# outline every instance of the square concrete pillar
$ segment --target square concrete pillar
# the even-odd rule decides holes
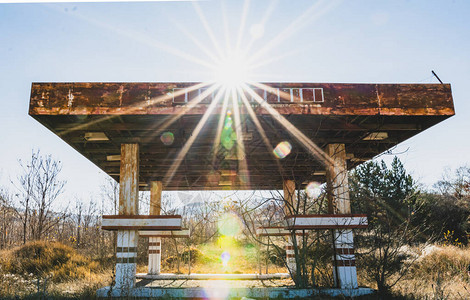
[[[334,165],[327,166],[327,179],[328,205],[329,213],[338,214],[351,214],[349,194],[348,177],[345,146],[344,144],[329,144],[326,148],[326,153],[333,159]],[[337,229],[333,230],[334,266],[334,273],[335,281],[339,288],[358,288],[354,251],[353,234],[351,229]]]
[[[291,180],[286,180],[283,182],[284,200],[284,211],[286,216],[289,215],[297,214],[297,207],[296,188],[295,181]],[[285,247],[286,253],[286,264],[290,274],[295,276],[297,269],[295,254],[294,242],[291,235],[289,235],[287,243]]]
[[[128,290],[134,287],[135,285],[137,249],[137,240],[138,238],[137,231],[133,230],[119,230],[117,234],[117,241],[116,256],[117,260],[116,267],[116,275],[115,287],[119,289]]]
[[[161,237],[149,237],[149,248],[148,255],[149,259],[148,264],[148,274],[156,275],[160,274],[161,270]],[[161,215],[161,205],[162,185],[162,181],[152,181],[150,184],[150,208],[149,215]]]
[[[121,144],[121,151],[120,176],[119,215],[138,215],[139,161],[139,144]],[[124,290],[134,288],[136,279],[136,266],[137,248],[138,234],[136,230],[119,230],[117,237],[117,244],[116,257],[117,255],[116,272],[115,287]]]
[[[157,275],[161,273],[161,238],[159,237],[149,237],[148,264],[148,274],[151,275]]]

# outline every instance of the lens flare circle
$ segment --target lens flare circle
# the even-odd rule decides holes
[[[224,125],[224,129],[231,129],[233,122],[230,116],[228,115],[225,121]]]
[[[316,182],[311,182],[306,186],[305,190],[309,198],[318,198],[322,192],[320,183]]]
[[[160,137],[160,139],[164,145],[168,146],[172,144],[173,144],[174,140],[174,136],[172,132],[164,132]]]
[[[224,267],[226,267],[227,266],[231,256],[230,257],[230,253],[228,251],[224,251],[221,255],[220,258],[222,262]]]
[[[225,213],[219,218],[218,223],[218,230],[220,234],[224,236],[228,236],[232,237],[238,235],[241,231],[242,229],[241,222],[238,216],[232,213]]]
[[[231,113],[229,110],[225,119],[224,126],[221,133],[221,143],[223,147],[227,150],[228,150],[232,149],[235,143],[236,138],[236,134],[233,129],[232,124],[233,126],[233,121],[231,117]]]
[[[292,149],[292,147],[290,143],[286,141],[283,141],[278,144],[273,151],[274,154],[277,158],[282,159],[289,155]]]

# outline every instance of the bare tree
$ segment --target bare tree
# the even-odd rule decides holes
[[[100,214],[102,215],[111,213],[115,215],[118,214],[119,194],[119,183],[113,179],[109,177],[101,187],[102,199],[101,210]],[[98,249],[99,256],[103,258],[112,249],[116,250],[115,248],[117,244],[117,232],[113,231],[112,233],[100,230],[100,237],[99,239],[100,243]],[[111,239],[108,238],[112,235]],[[101,223],[98,224],[101,226]]]
[[[15,210],[12,203],[12,198],[10,193],[4,189],[0,189],[0,249],[4,249],[14,242],[14,236],[16,224],[18,220],[15,216]]]
[[[119,192],[119,183],[113,179],[109,177],[101,187],[102,199],[103,200],[102,207],[102,213],[109,212],[113,214],[118,214]]]
[[[27,231],[28,227],[29,217],[31,206],[33,190],[33,178],[37,172],[36,168],[38,156],[33,152],[32,154],[31,161],[25,165],[20,158],[19,163],[23,170],[22,174],[18,178],[19,185],[18,189],[19,193],[15,195],[19,198],[20,211],[21,210],[18,214],[22,221],[23,233],[23,244],[26,243],[28,233]]]
[[[26,242],[28,234],[28,225],[30,225],[30,234],[33,239],[38,240],[56,224],[58,219],[52,210],[52,206],[59,196],[63,193],[66,181],[60,180],[59,175],[62,168],[61,162],[53,159],[51,155],[41,155],[39,150],[32,153],[31,160],[25,164],[20,160],[19,162],[24,172],[18,178],[19,185],[18,188],[19,193],[17,194],[21,208],[19,214],[23,224],[23,243]]]
[[[84,207],[84,205],[82,201],[76,198],[74,219],[76,226],[76,232],[77,230],[76,237],[76,247],[79,248],[81,244],[81,227],[83,219]]]
[[[296,287],[303,288],[321,285],[332,285],[333,281],[331,271],[331,235],[326,231],[317,231],[308,233],[292,230],[289,237],[267,237],[265,238],[257,237],[255,233],[257,227],[266,226],[285,227],[284,219],[287,214],[300,214],[319,213],[326,210],[325,192],[317,197],[308,197],[303,190],[296,190],[298,200],[293,203],[284,198],[284,195],[279,191],[273,191],[270,196],[265,194],[260,197],[251,197],[239,202],[239,213],[246,227],[245,232],[247,236],[258,244],[266,247],[266,265],[271,261],[277,262],[276,264],[286,266],[291,275]],[[290,241],[295,253],[295,269],[291,270],[288,266],[284,246]]]
[[[76,248],[86,248],[92,251],[97,249],[90,249],[94,246],[92,240],[99,237],[95,236],[96,231],[95,228],[99,227],[98,212],[95,202],[91,201],[89,203],[85,203],[82,199],[76,198],[75,201],[75,207],[73,211],[70,215],[70,220],[72,224],[72,228],[73,236],[72,243],[75,244]]]
[[[452,174],[450,169],[445,170],[441,180],[438,181],[434,186],[440,194],[445,195],[451,196],[460,201],[464,199],[468,200],[470,197],[470,166],[463,166],[456,169],[454,174]]]
[[[97,215],[97,210],[96,205],[94,201],[90,201],[87,208],[86,212],[83,216],[82,224],[82,228],[85,232],[84,237],[84,245],[88,245],[93,238],[93,227],[96,227]]]

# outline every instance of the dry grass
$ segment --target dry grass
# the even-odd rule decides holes
[[[470,264],[470,247],[463,248],[451,246],[432,246],[425,249],[420,257],[410,271],[406,278],[405,278],[395,286],[394,291],[402,295],[417,299],[470,299],[470,279],[467,273],[467,268]]]
[[[99,263],[78,253],[72,248],[63,244],[56,242],[35,241],[9,250],[0,252],[0,265],[4,273],[44,278],[48,278],[54,282],[59,282],[76,279],[82,279],[88,277],[93,273],[103,271]]]
[[[95,298],[96,290],[102,287],[110,285],[112,277],[111,276],[111,272],[104,272],[99,274],[93,273],[87,278],[76,279],[72,279],[58,283],[45,280],[45,278],[35,278],[13,275],[0,275],[0,296],[2,299],[7,298],[34,298],[43,299],[45,295],[48,298],[56,298],[61,299],[65,298],[84,299],[91,299]]]
[[[60,298],[91,299],[99,287],[110,285],[112,278],[112,268],[77,253],[74,249],[60,244],[52,243],[36,242],[17,248],[0,252],[0,297],[40,298],[44,293],[51,297]],[[393,289],[395,295],[394,299],[470,299],[470,279],[467,274],[466,269],[470,262],[470,248],[461,248],[449,246],[433,246],[425,249],[410,270],[407,276],[398,283]],[[228,248],[224,245],[216,245],[212,244],[200,245],[198,252],[192,249],[192,273],[255,273],[259,272],[258,255],[254,249],[233,242],[229,250],[231,258],[225,266],[220,259],[221,253]],[[286,272],[285,267],[269,264],[269,273]],[[168,264],[163,263],[162,272],[176,272],[176,267],[174,263]],[[183,274],[188,272],[187,261],[183,253],[180,270]],[[364,281],[364,277],[359,272],[359,280],[361,285],[374,287],[374,283]],[[138,265],[138,272],[147,273],[147,265]],[[266,268],[262,263],[263,274]],[[358,271],[362,270],[359,265]]]
[[[83,299],[87,299],[94,298],[96,293],[97,289],[110,285],[112,281],[112,270],[108,270],[101,273],[91,273],[89,277],[85,278],[77,279],[54,284],[51,284],[48,288],[48,294],[54,296],[58,298],[65,297],[70,297]]]
[[[101,267],[100,263],[77,253],[73,248],[59,243],[53,242],[35,241],[12,249],[0,252],[0,297],[13,297],[17,296],[22,297],[39,293],[53,295],[59,295],[65,297],[73,295],[87,294],[89,290],[95,291],[97,287],[103,286],[111,282],[111,272]]]

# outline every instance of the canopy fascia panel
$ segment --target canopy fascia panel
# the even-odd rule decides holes
[[[267,83],[250,85],[254,93],[245,92],[249,108],[238,98],[244,154],[239,156],[233,149],[225,149],[215,142],[220,116],[226,119],[227,115],[221,100],[211,111],[210,106],[216,97],[219,88],[207,92],[211,85],[199,83],[32,83],[29,114],[112,177],[119,181],[119,156],[121,143],[140,143],[140,189],[146,190],[151,180],[164,180],[166,190],[282,189],[282,180],[293,179],[301,183],[325,180],[325,166],[302,143],[299,138],[279,122],[279,118],[261,102],[265,102],[276,112],[322,149],[330,143],[344,143],[346,148],[349,169],[382,153],[391,149],[401,142],[455,114],[450,84],[350,84],[328,83]],[[184,145],[190,138],[204,114],[209,111],[211,115],[171,178],[167,178],[168,172]],[[250,109],[255,113],[272,148],[282,141],[288,141],[292,146],[291,153],[282,159],[277,158],[265,144],[255,123],[250,116]],[[161,139],[162,132],[171,132],[175,140],[170,144],[164,144]],[[242,177],[240,167],[242,158],[246,161],[246,170]],[[208,95],[197,104],[193,104],[204,92]],[[230,99],[227,106],[230,111],[234,109]],[[252,93],[259,95],[256,100]]]

